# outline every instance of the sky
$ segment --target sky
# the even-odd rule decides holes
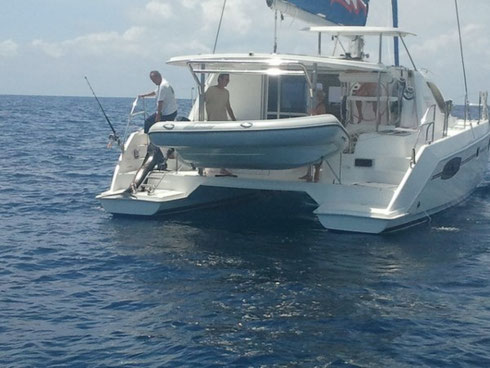
[[[91,93],[84,79],[87,75],[98,96],[133,97],[153,89],[148,72],[157,68],[172,83],[178,98],[190,98],[194,82],[187,69],[165,64],[170,57],[212,52],[223,0],[0,0],[0,94],[89,96]],[[428,69],[447,99],[460,103],[464,100],[464,87],[454,0],[399,0],[399,25],[401,29],[416,33],[417,37],[406,38],[406,42],[418,68]],[[271,52],[273,48],[274,14],[266,5],[264,0],[227,0],[225,15],[216,52]],[[478,102],[478,91],[490,89],[490,0],[458,0],[464,45],[464,51],[470,101]],[[317,44],[316,35],[299,31],[307,25],[296,19],[286,17],[278,26],[278,52],[316,54]],[[370,0],[369,26],[391,26],[391,0]],[[402,64],[410,66],[409,60],[402,55]],[[323,49],[328,49],[330,41],[325,39]],[[391,42],[385,49],[391,51]]]

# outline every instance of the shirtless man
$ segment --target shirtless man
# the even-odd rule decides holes
[[[208,121],[228,121],[228,116],[234,121],[236,121],[235,116],[230,104],[229,96],[229,92],[226,88],[230,80],[229,74],[220,74],[218,77],[218,84],[214,86],[210,86],[205,93],[205,98]],[[220,176],[234,176],[231,172],[223,168],[220,171]]]
[[[230,80],[229,74],[220,74],[218,77],[218,84],[214,86],[210,86],[205,93],[206,111],[207,111],[208,121],[224,121],[228,120],[228,115],[234,121],[236,120],[235,116],[230,104],[229,96],[229,92],[226,88]]]

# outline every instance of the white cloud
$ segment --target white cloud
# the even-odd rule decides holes
[[[39,49],[47,55],[54,58],[59,58],[68,55],[90,56],[91,55],[106,55],[108,58],[120,55],[145,55],[149,53],[143,42],[147,33],[146,29],[142,27],[132,27],[122,33],[114,32],[106,32],[87,34],[70,40],[66,40],[59,42],[47,42],[43,40],[33,40],[32,46]]]
[[[0,57],[13,57],[17,55],[19,46],[13,41],[11,39],[0,42]]]
[[[435,34],[425,38],[422,43],[417,43],[411,47],[415,55],[421,58],[435,57],[440,56],[447,57],[448,53],[454,53],[459,56],[460,52],[459,45],[459,38],[457,30],[452,30],[451,32],[443,34]],[[490,49],[490,40],[487,36],[485,30],[485,26],[481,24],[469,24],[462,29],[463,48],[470,54],[485,52]]]
[[[39,49],[47,55],[54,58],[59,58],[61,57],[65,54],[61,45],[56,43],[51,43],[41,40],[37,39],[31,42],[32,46]]]
[[[94,33],[75,38],[75,39],[63,41],[60,45],[68,51],[80,54],[91,55],[108,54],[121,48],[121,44],[124,40],[123,36],[116,32],[104,32],[100,33]]]
[[[136,27],[132,27],[123,33],[122,38],[127,41],[130,42],[142,42],[140,41],[144,39],[145,34],[147,30],[143,27],[135,26]]]
[[[223,25],[228,25],[228,30],[232,29],[235,34],[237,33],[241,35],[247,34],[251,27],[253,19],[256,26],[257,27],[261,28],[260,16],[255,19],[252,18],[254,8],[257,8],[248,0],[234,0],[233,2],[228,4],[224,14]],[[201,2],[202,17],[207,20],[204,24],[205,28],[211,27],[214,31],[216,29],[221,15],[223,3],[222,1],[210,0]],[[263,10],[269,12],[267,8]]]
[[[192,9],[196,7],[201,1],[202,0],[182,0],[181,2],[184,7],[190,9]]]
[[[172,17],[173,13],[172,6],[164,1],[163,1],[154,0],[146,4],[145,9],[147,13],[146,15],[149,16],[156,17],[160,17],[163,19],[168,19]]]
[[[179,9],[175,10],[175,6],[178,8],[182,6],[177,2],[171,4],[167,1],[163,0],[151,0],[143,6],[135,7],[129,15],[131,20],[135,25],[151,27],[161,27],[167,23],[167,22],[177,18],[182,19],[183,12],[182,14]]]

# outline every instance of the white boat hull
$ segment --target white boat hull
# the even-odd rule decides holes
[[[152,193],[145,192],[141,192],[133,194],[125,193],[115,193],[107,192],[103,193],[97,197],[106,211],[113,214],[139,216],[153,216],[159,214],[172,214],[202,208],[219,206],[230,201],[248,196],[252,193],[240,189],[228,188],[211,188],[202,186],[191,192],[181,192],[162,189],[156,190]]]
[[[461,148],[458,152],[454,153],[456,144],[463,144],[466,140],[464,136],[435,143],[426,147],[419,157],[418,162],[393,194],[389,204],[384,208],[368,205],[351,207],[347,206],[345,201],[340,204],[334,201],[326,201],[315,212],[323,226],[329,229],[371,233],[379,233],[399,228],[430,219],[429,216],[455,205],[467,198],[482,181],[488,167],[489,151],[488,123],[462,134],[472,135],[474,133],[482,132],[481,138]],[[456,169],[447,170],[455,160],[461,162]],[[436,161],[437,156],[442,158]],[[345,195],[339,194],[341,198]]]

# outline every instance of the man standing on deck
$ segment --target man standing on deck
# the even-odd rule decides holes
[[[236,120],[235,116],[230,104],[229,96],[229,91],[225,88],[228,84],[230,80],[229,74],[220,74],[218,77],[218,84],[214,86],[210,86],[205,93],[205,98],[208,121],[227,121],[229,116],[233,121],[237,121]]]
[[[228,114],[232,120],[236,122],[236,119],[230,103],[230,96],[229,92],[226,88],[230,80],[229,74],[220,74],[218,77],[218,84],[214,86],[210,86],[205,93],[204,98],[206,104],[207,118],[208,121],[228,121]],[[221,168],[219,176],[234,176],[228,169]],[[200,169],[198,173],[202,174],[202,169]]]
[[[157,90],[137,96],[140,98],[145,97],[156,96],[156,112],[145,120],[144,129],[144,133],[148,134],[149,130],[154,123],[161,121],[174,121],[177,115],[177,105],[174,92],[168,81],[164,79],[158,71],[150,71],[150,78],[157,87]],[[160,148],[149,142],[147,148],[147,152],[142,165],[136,174],[127,190],[129,192],[136,193],[138,189],[143,182],[150,171],[157,165],[165,164],[166,160],[161,151]],[[170,150],[166,152],[169,157]]]
[[[147,133],[152,125],[160,121],[174,121],[177,115],[177,105],[173,88],[171,86],[168,81],[164,79],[158,71],[150,71],[150,78],[157,87],[155,91],[140,95],[137,97],[145,97],[156,96],[156,112],[145,120],[144,132]]]

